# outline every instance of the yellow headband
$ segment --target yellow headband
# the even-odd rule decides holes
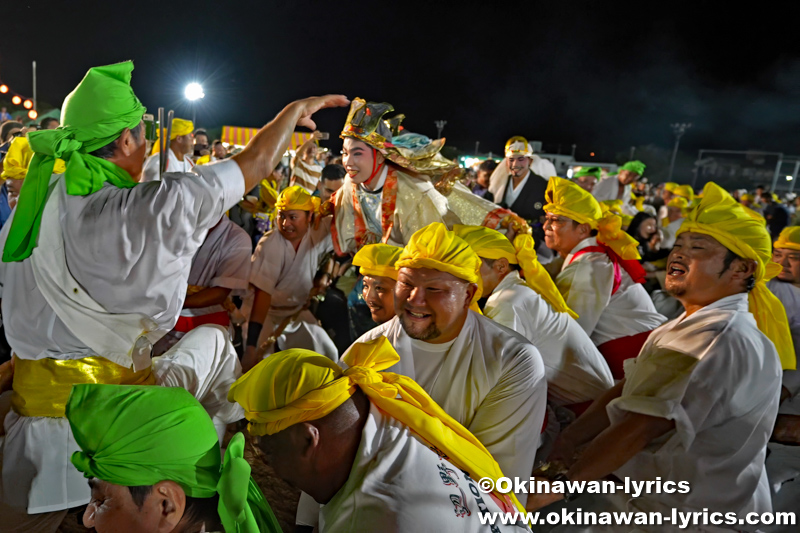
[[[673,182],[666,182],[664,185],[664,190],[674,194],[675,193],[675,189],[679,186],[677,183]]]
[[[194,130],[194,125],[192,121],[190,121],[178,118],[173,118],[171,131],[170,134],[170,140],[174,140],[176,137],[191,134]],[[151,153],[151,155],[157,153],[161,150],[160,145],[160,138],[154,143]],[[161,137],[160,136],[160,128],[156,128],[157,137]]]
[[[600,205],[592,195],[576,184],[563,178],[551,177],[548,183],[545,196],[547,203],[543,208],[545,212],[567,217],[581,224],[588,224],[598,231],[597,240],[609,247],[624,260],[635,259],[641,259],[638,250],[638,242],[632,237],[622,230],[622,220],[620,216],[609,211],[604,214]]]
[[[575,319],[579,316],[570,309],[550,276],[538,261],[533,238],[526,234],[516,236],[512,244],[504,235],[497,231],[483,226],[472,226],[456,225],[453,230],[456,235],[466,241],[473,250],[479,257],[491,260],[504,258],[511,264],[519,264],[525,283],[548,302],[556,311],[567,313]]]
[[[747,213],[725,190],[710,181],[704,188],[702,201],[690,211],[677,233],[692,232],[711,236],[726,248],[742,258],[754,260],[757,265],[754,276],[756,284],[749,294],[749,309],[754,316],[760,330],[774,343],[779,355],[783,369],[796,369],[795,353],[784,306],[766,286],[766,282],[781,272],[782,267],[772,261],[772,245],[769,233],[761,222]]]
[[[480,312],[477,304],[482,292],[482,283],[480,273],[480,259],[465,241],[449,230],[444,224],[437,222],[424,227],[413,234],[396,263],[396,268],[429,268],[452,274],[456,277],[478,286],[470,306],[472,310]]]
[[[388,277],[396,281],[397,279],[397,270],[394,265],[404,249],[403,248],[380,243],[382,244],[376,244],[366,245],[357,252],[353,259],[352,264],[359,267],[362,275],[384,277]]]
[[[229,401],[239,403],[244,409],[250,433],[254,435],[272,435],[298,423],[315,421],[327,416],[351,397],[359,387],[377,408],[407,426],[429,444],[442,451],[454,464],[468,472],[473,479],[488,477],[496,480],[503,476],[499,466],[483,445],[465,428],[450,416],[410,377],[380,371],[400,362],[400,357],[384,336],[369,342],[353,344],[343,359],[349,368],[343,370],[328,358],[307,350],[291,349],[277,353],[263,360],[231,386],[228,396]],[[520,510],[522,505],[512,496],[512,501]]]
[[[320,198],[314,197],[310,194],[301,186],[296,185],[284,189],[280,194],[275,204],[276,209],[284,211],[293,210],[298,210],[316,212],[319,210],[320,202]]]
[[[34,154],[30,147],[28,140],[26,136],[20,135],[12,140],[6,156],[3,160],[3,171],[1,177],[5,179],[22,180],[26,177],[28,167]],[[54,174],[62,174],[65,170],[65,162],[61,159],[56,159],[53,171]]]
[[[694,191],[690,185],[678,185],[671,191],[674,195],[685,198],[689,202],[693,201],[694,195]]]
[[[774,242],[774,248],[788,249],[800,251],[800,226],[788,226],[781,231],[778,239]]]
[[[668,202],[667,207],[673,207],[677,208],[684,209],[688,208],[689,204],[689,200],[687,198],[680,196],[675,196]]]

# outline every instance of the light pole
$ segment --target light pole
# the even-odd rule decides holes
[[[441,136],[443,129],[447,123],[447,121],[445,120],[438,120],[434,122],[437,128],[437,138],[441,138]]]
[[[205,97],[204,92],[202,87],[199,83],[193,82],[187,85],[184,93],[185,97],[190,103],[192,108],[193,116],[193,124],[196,123],[196,101]]]
[[[672,129],[675,136],[675,143],[670,165],[669,170],[669,174],[667,182],[672,180],[674,168],[676,158],[680,140],[683,135],[688,129],[692,127],[692,123],[674,123],[670,125]]]

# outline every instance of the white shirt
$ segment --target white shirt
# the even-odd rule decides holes
[[[529,171],[524,178],[520,181],[518,185],[514,186],[513,178],[509,177],[509,182],[510,186],[507,186],[505,190],[505,195],[503,200],[506,206],[510,206],[514,203],[523,189],[525,185],[532,175],[532,171]]]
[[[548,386],[548,394],[550,401],[559,406],[573,404],[595,399],[615,384],[607,363],[590,338],[575,320],[567,314],[555,311],[546,301],[523,281],[517,272],[513,271],[504,277],[488,298],[484,310],[485,316],[523,335],[539,350],[544,363]]]
[[[197,252],[193,260],[188,281],[189,285],[207,288],[212,287],[220,287],[235,290],[246,290],[249,285],[250,263],[252,248],[250,237],[243,229],[224,216],[218,225],[210,230],[205,240]],[[215,305],[210,307],[185,309],[181,311],[181,316],[200,316],[223,311],[222,305]]]
[[[179,160],[171,148],[168,153],[166,172],[175,173],[189,173],[195,165],[187,154],[182,161]],[[159,181],[159,154],[157,153],[148,157],[145,162],[142,175],[141,182]]]
[[[584,248],[597,245],[596,237],[590,237],[580,242],[565,259],[561,270],[556,279],[556,284],[569,307],[579,315],[577,321],[597,346],[612,340],[652,330],[665,322],[666,318],[657,312],[649,296],[641,284],[635,283],[625,270],[621,268],[621,281],[617,292],[612,295],[614,280],[614,266],[606,254],[598,252],[590,252],[580,255],[572,261],[574,255]]]
[[[666,226],[661,228],[664,237],[661,243],[661,249],[669,249],[673,247],[675,243],[677,235],[677,232],[680,228],[685,218],[681,218],[671,222]]]
[[[346,483],[320,511],[320,533],[347,533],[359,531],[422,533],[426,532],[463,533],[486,531],[528,531],[526,527],[499,524],[492,528],[480,523],[479,512],[515,511],[506,507],[502,507],[490,496],[479,491],[477,482],[445,458],[441,458],[428,444],[406,426],[371,405],[355,460]]]
[[[472,432],[475,436],[491,453],[507,476],[529,477],[538,445],[546,408],[547,390],[544,365],[538,351],[525,338],[485,317],[470,311],[462,330],[449,350],[440,356],[438,372],[425,372],[427,380],[421,379],[416,371],[417,365],[427,366],[431,363],[422,359],[430,354],[414,351],[413,344],[396,317],[366,333],[355,342],[369,341],[385,335],[401,357],[400,363],[386,370],[411,377],[451,416]]]
[[[306,303],[322,256],[333,249],[330,233],[330,218],[322,220],[317,230],[310,226],[296,251],[292,243],[283,237],[278,230],[273,230],[264,235],[260,240],[252,257],[250,281],[255,287],[271,295],[270,315],[281,318],[292,315]]]
[[[236,161],[201,166],[189,174],[167,174],[161,182],[143,183],[127,190],[108,185],[90,196],[67,196],[63,178],[56,183],[47,205],[57,196],[61,207],[61,227],[67,264],[71,274],[88,295],[109,313],[126,313],[141,316],[142,322],[155,325],[154,336],[162,335],[173,328],[182,307],[193,256],[204,240],[208,231],[244,194],[244,179]],[[85,504],[90,498],[85,478],[70,464],[69,457],[78,449],[65,418],[20,417],[12,410],[5,419],[6,435],[3,444],[3,499],[8,503],[28,508],[29,513],[49,512]],[[0,290],[7,339],[17,357],[24,359],[76,359],[98,355],[66,327],[40,291],[34,278],[32,258],[41,252],[36,248],[31,257],[21,262],[0,263]],[[4,247],[11,224],[6,224],[0,234],[0,248]],[[205,343],[208,350],[226,349],[225,345]]]
[[[619,181],[617,175],[609,175],[602,179],[593,187],[592,194],[598,202],[621,199],[623,204],[622,209],[626,214],[634,216],[637,211],[634,206],[630,205],[632,197],[632,186],[629,184],[624,186],[621,197],[619,194]]]
[[[636,480],[688,481],[692,490],[687,494],[658,494],[646,495],[632,501],[634,507],[645,510],[660,510],[668,513],[672,507],[685,511],[707,509],[719,512],[771,512],[770,496],[764,464],[767,444],[777,414],[780,389],[781,365],[774,345],[757,327],[753,316],[748,310],[747,294],[738,294],[718,300],[688,317],[684,314],[653,331],[638,357],[625,362],[626,381],[621,396],[609,403],[607,410],[612,423],[627,411],[674,420],[677,428],[655,441],[615,472],[618,477],[627,476]]]

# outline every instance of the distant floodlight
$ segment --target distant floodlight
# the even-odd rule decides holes
[[[786,176],[786,181],[791,181],[793,180],[793,176],[789,175]]]
[[[186,99],[192,101],[204,98],[204,92],[202,86],[198,83],[193,82],[187,85],[185,89],[185,95]]]

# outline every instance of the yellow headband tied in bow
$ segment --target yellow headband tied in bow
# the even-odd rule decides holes
[[[545,196],[547,203],[543,208],[545,212],[567,217],[581,224],[588,224],[598,231],[597,240],[610,248],[624,260],[641,259],[638,250],[638,242],[631,236],[622,230],[622,217],[610,211],[604,213],[600,205],[592,195],[573,182],[562,178],[551,177],[548,183]]]
[[[436,222],[422,228],[413,234],[396,262],[396,268],[430,268],[451,274],[456,277],[478,286],[478,289],[473,297],[470,308],[476,312],[480,312],[477,302],[482,292],[482,283],[480,273],[480,259],[465,241],[452,232],[442,223]]]
[[[367,245],[362,248],[355,254],[352,264],[356,266],[360,267],[360,274],[368,276],[388,277],[396,281],[397,279],[397,271],[395,264],[402,252],[403,248],[380,243]]]
[[[310,194],[301,186],[296,185],[284,189],[280,194],[275,204],[275,208],[282,211],[297,210],[315,212],[319,212],[320,200],[318,197],[314,197]]]
[[[481,258],[492,260],[504,258],[511,264],[519,265],[526,284],[548,302],[556,311],[567,313],[575,319],[579,316],[569,308],[549,274],[539,262],[535,250],[535,244],[533,238],[528,234],[517,235],[512,243],[508,238],[498,231],[482,226],[474,226],[456,225],[453,230],[456,235],[466,241],[476,254]]]
[[[766,286],[766,282],[780,273],[782,267],[772,261],[772,245],[769,233],[763,224],[744,210],[724,189],[709,181],[704,188],[702,201],[687,214],[686,218],[677,233],[692,232],[710,236],[736,255],[756,262],[755,285],[749,295],[749,309],[754,316],[760,330],[774,343],[779,355],[783,369],[796,369],[796,359],[785,310],[783,305]]]
[[[359,387],[378,409],[407,426],[429,444],[442,451],[454,464],[468,472],[473,479],[489,477],[495,480],[503,476],[499,466],[485,447],[465,428],[450,416],[413,380],[406,376],[381,371],[399,362],[400,358],[385,336],[366,343],[355,343],[342,360],[349,368],[344,370],[327,358],[308,350],[294,349],[279,352],[263,360],[233,384],[228,394],[228,401],[239,403],[244,409],[250,433],[254,435],[272,435],[298,423],[315,421],[327,416],[351,397]],[[522,508],[512,493],[512,501],[518,508]]]

